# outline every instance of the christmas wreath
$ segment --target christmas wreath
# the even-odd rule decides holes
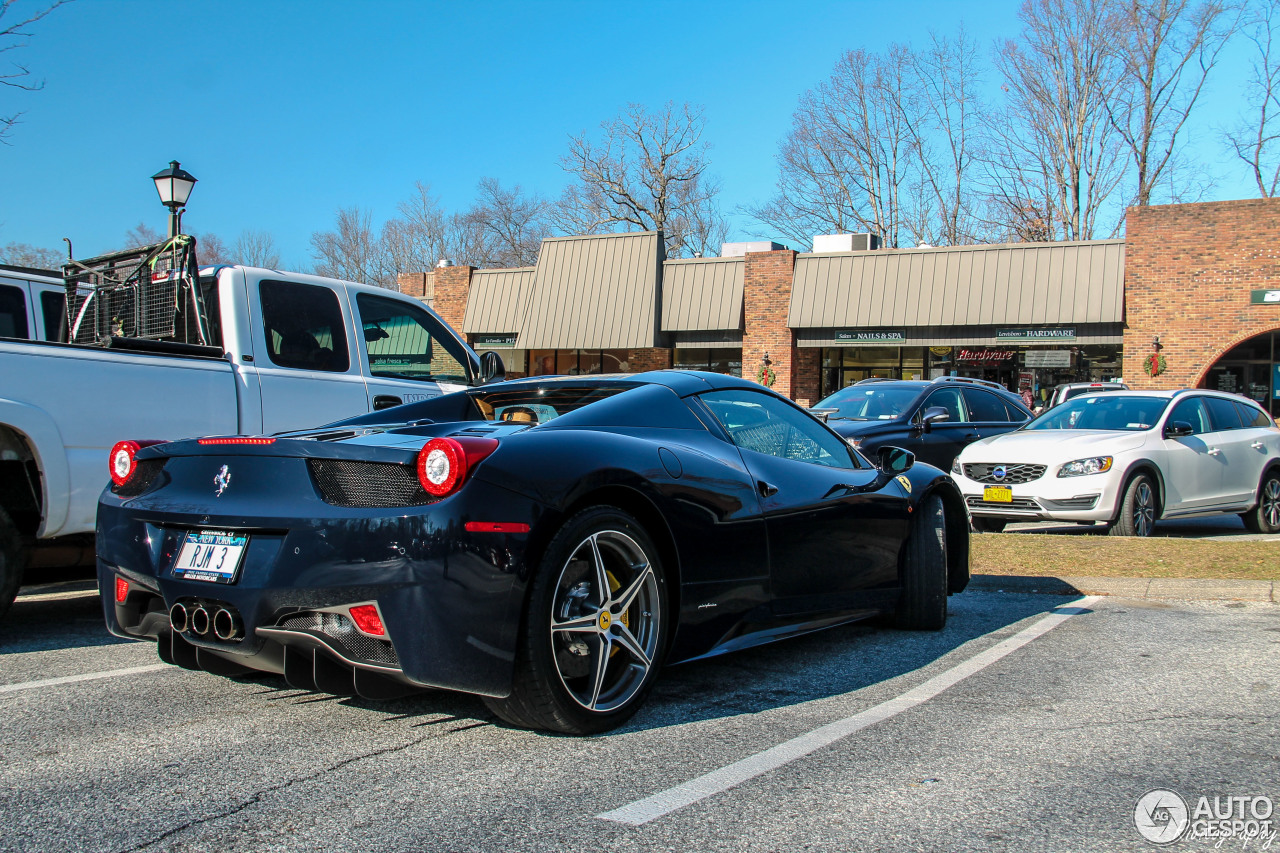
[[[758,372],[757,377],[758,382],[766,387],[773,387],[776,381],[776,372],[767,364],[763,364]]]
[[[1144,370],[1149,376],[1154,377],[1159,375],[1167,370],[1167,363],[1165,357],[1157,352],[1152,352],[1143,360],[1143,366]]]

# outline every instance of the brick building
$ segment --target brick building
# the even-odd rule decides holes
[[[1121,378],[1138,388],[1206,385],[1277,403],[1280,387],[1280,289],[1280,248],[1280,201],[1260,200],[1131,209],[1124,240],[880,250],[871,238],[843,235],[815,240],[816,252],[799,252],[771,243],[726,244],[721,258],[666,259],[661,232],[558,238],[545,241],[536,267],[486,271],[448,266],[400,277],[401,289],[426,300],[478,348],[502,352],[510,375],[639,371],[670,367],[712,370],[772,381],[774,389],[807,405],[856,380],[876,376],[903,378],[961,375],[990,379],[1044,397],[1059,382]],[[1153,378],[1142,369],[1157,334],[1167,370]]]

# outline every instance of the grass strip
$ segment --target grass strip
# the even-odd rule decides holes
[[[1258,541],[1231,542],[1169,538],[1131,538],[1090,535],[974,534],[971,540],[971,572],[975,574],[1044,576],[1280,580],[1280,542]]]

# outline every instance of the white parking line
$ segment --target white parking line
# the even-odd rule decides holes
[[[1056,627],[1072,616],[1085,612],[1100,597],[1088,596],[1058,608],[1017,633],[900,695],[859,713],[823,726],[757,754],[653,795],[596,816],[603,820],[639,826],[783,766],[860,730],[922,704]]]
[[[174,668],[169,664],[157,664],[69,676],[60,677],[5,685],[0,685],[0,694],[80,682],[126,676],[162,670],[170,670]]]

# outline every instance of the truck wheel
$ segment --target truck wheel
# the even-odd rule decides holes
[[[1109,531],[1110,535],[1147,537],[1153,535],[1157,509],[1155,491],[1151,478],[1145,474],[1137,474],[1127,484],[1121,504],[1119,515]]]
[[[1280,531],[1280,471],[1274,468],[1265,472],[1259,487],[1257,505],[1252,509],[1240,515],[1247,529],[1253,533],[1274,533]]]
[[[0,617],[3,617],[14,600],[21,585],[24,562],[25,562],[21,537],[7,512],[0,507]]]
[[[947,615],[948,574],[945,531],[946,527],[945,511],[942,500],[935,494],[924,501],[911,528],[905,548],[901,594],[895,615],[895,623],[898,628],[910,630],[939,630],[945,626]]]
[[[581,735],[603,732],[621,725],[641,707],[656,677],[670,632],[664,570],[655,544],[635,518],[615,507],[601,506],[583,510],[568,520],[549,544],[531,586],[528,605],[524,616],[511,696],[485,699],[487,706],[504,721],[517,726]]]

